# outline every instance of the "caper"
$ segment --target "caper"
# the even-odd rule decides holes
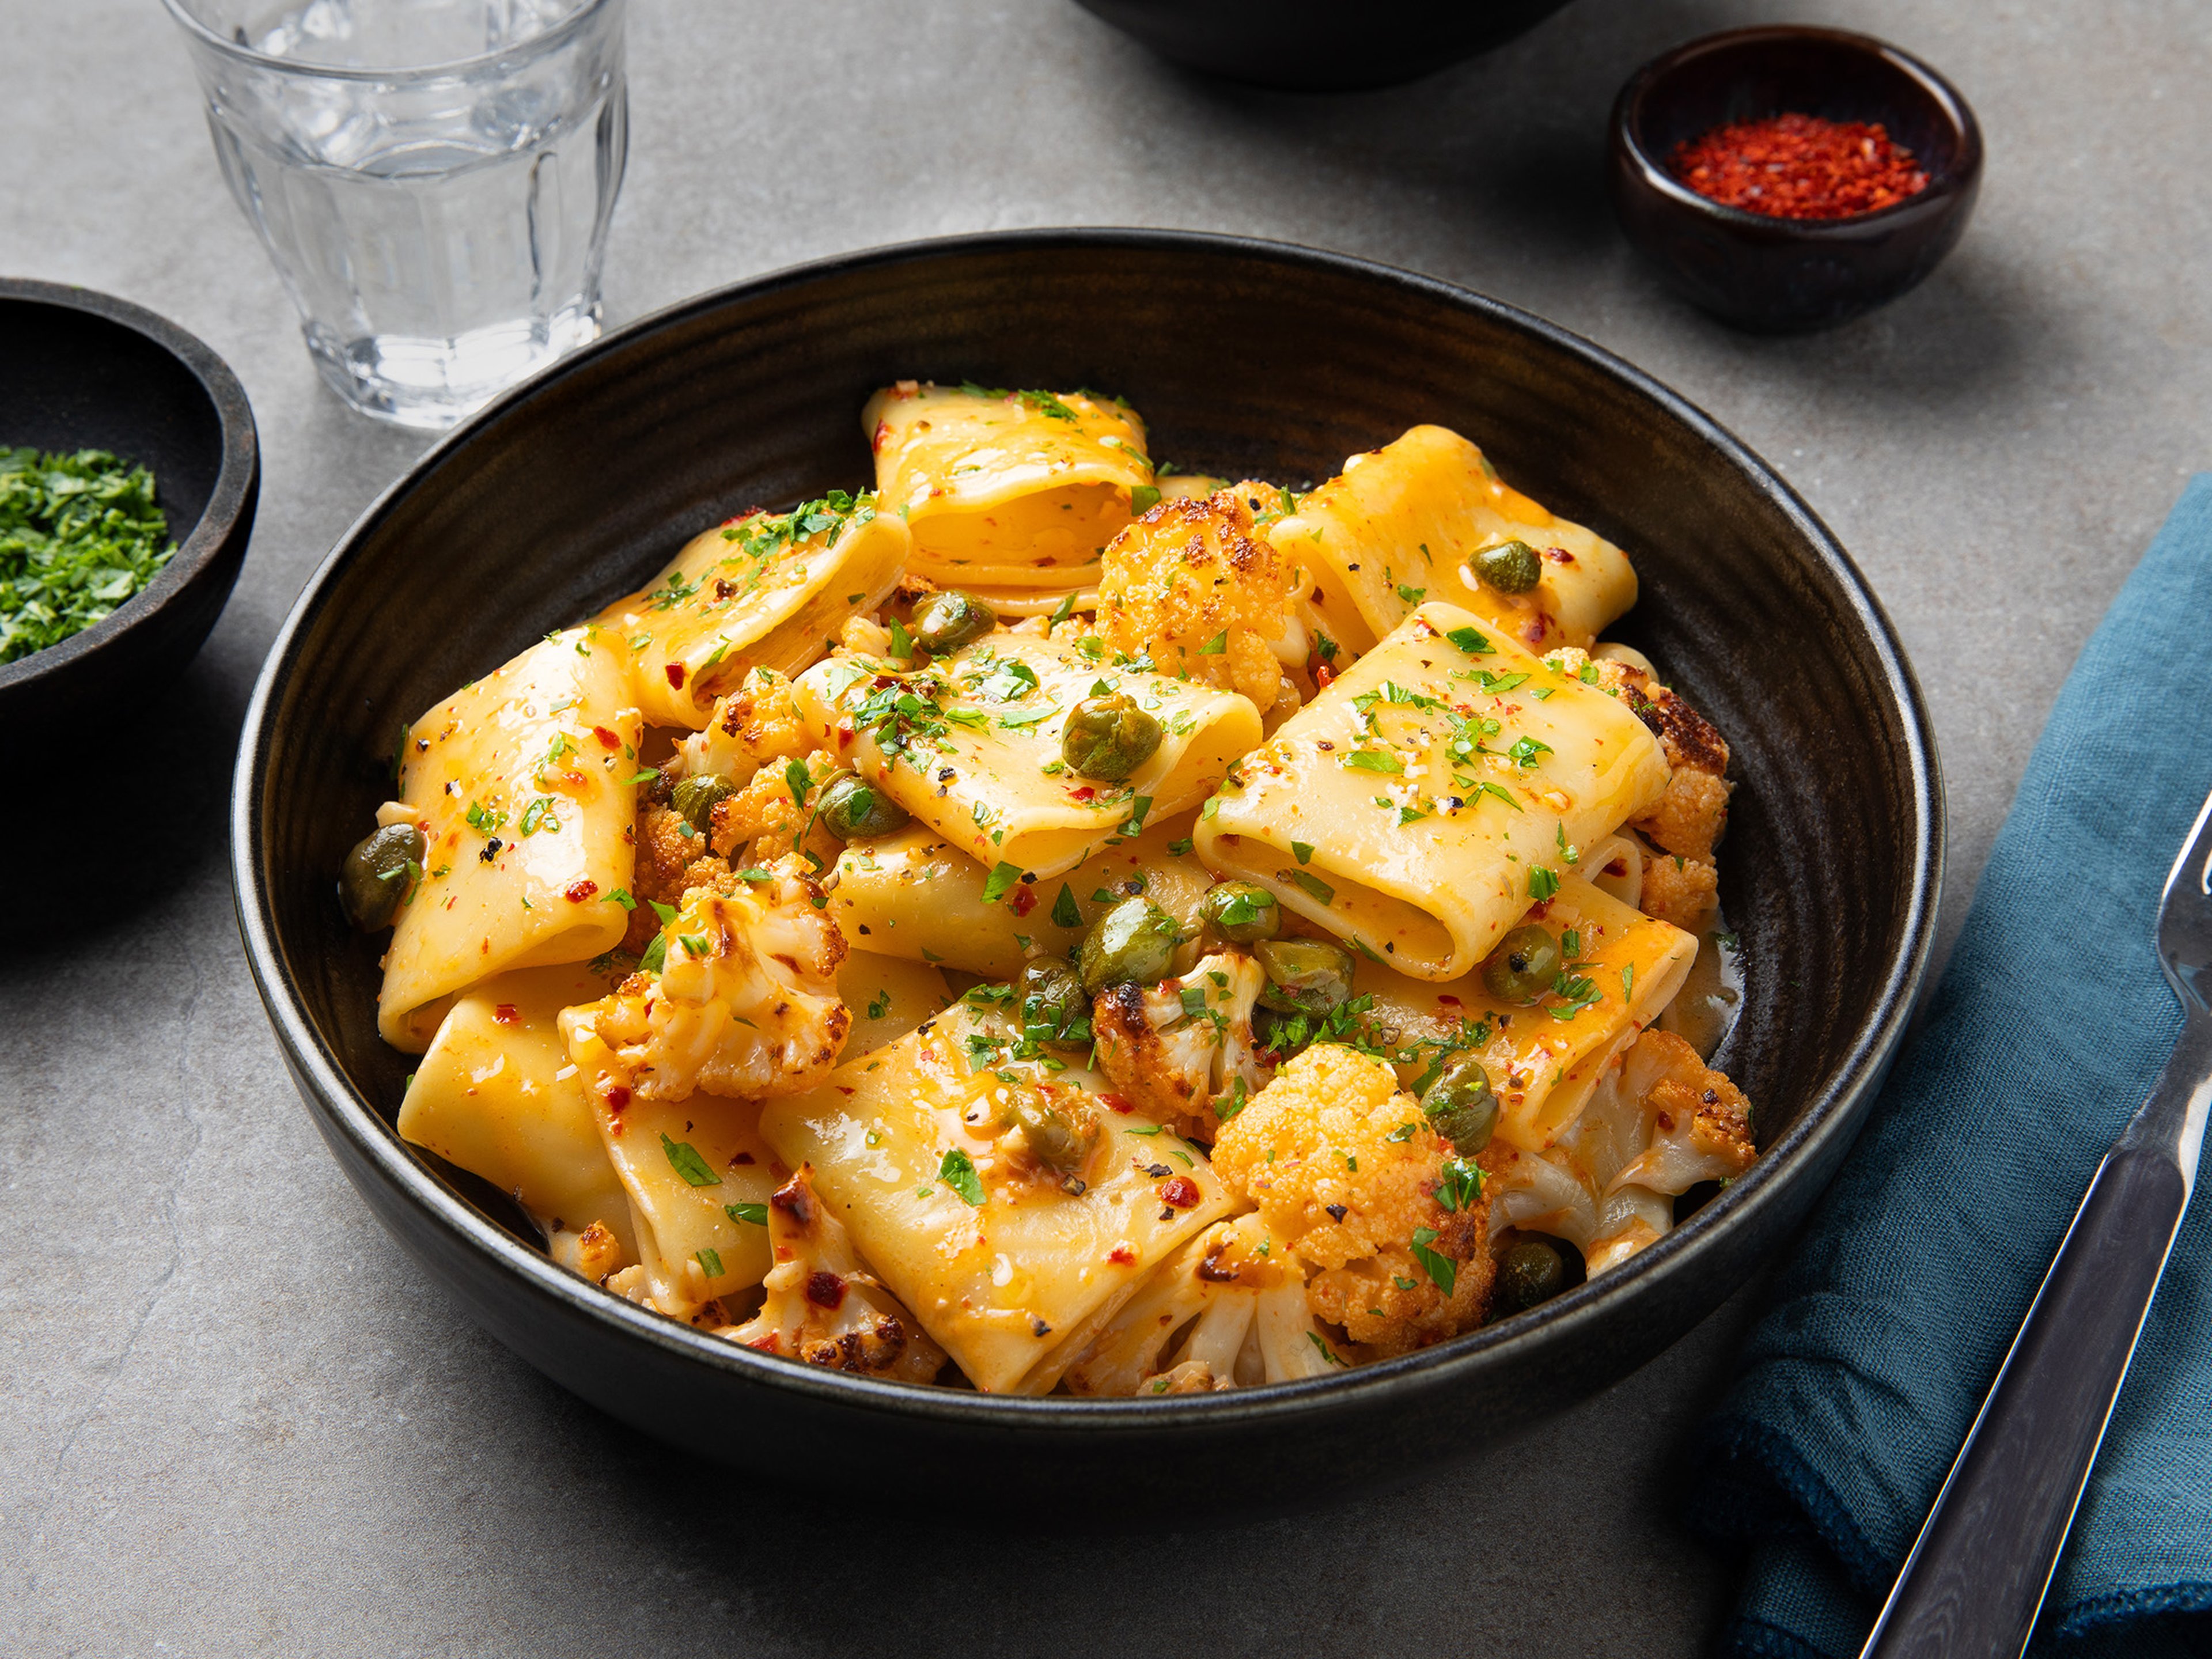
[[[1547,1239],[1524,1237],[1508,1248],[1500,1258],[1494,1296],[1497,1304],[1510,1312],[1524,1311],[1558,1294],[1565,1287],[1565,1265],[1560,1251]]]
[[[712,831],[712,815],[714,805],[738,792],[738,787],[733,779],[725,775],[708,774],[685,777],[674,784],[670,796],[672,806],[699,836],[709,836]]]
[[[1166,976],[1178,937],[1175,921],[1157,905],[1144,897],[1130,897],[1115,905],[1095,923],[1083,941],[1079,951],[1080,976],[1084,988],[1093,994],[1120,982],[1153,983]]]
[[[1071,964],[1060,957],[1043,957],[1032,959],[1024,965],[1020,982],[1022,1021],[1026,1031],[1041,1027],[1054,1034],[1042,1041],[1056,1041],[1090,1017],[1090,1000],[1079,974]]]
[[[992,608],[974,595],[954,589],[931,593],[914,608],[908,629],[915,643],[934,655],[949,652],[983,636],[997,625],[998,617]]]
[[[374,932],[391,924],[411,877],[420,877],[426,843],[420,828],[403,822],[380,828],[351,848],[343,862],[338,885],[339,902],[350,921],[360,930]]]
[[[1158,750],[1162,737],[1161,723],[1125,694],[1089,697],[1077,703],[1065,722],[1061,743],[1062,758],[1069,768],[1083,776],[1116,783],[1128,778]]]
[[[1352,951],[1336,942],[1305,938],[1259,942],[1255,952],[1269,981],[1259,998],[1262,1005],[1285,1013],[1327,1014],[1351,998],[1356,963]]]
[[[1525,592],[1537,586],[1542,573],[1539,555],[1528,544],[1518,539],[1510,539],[1476,553],[1473,562],[1475,572],[1481,580],[1500,592],[1510,594]]]
[[[1201,916],[1228,940],[1245,945],[1275,938],[1280,928],[1280,911],[1273,895],[1255,884],[1224,880],[1208,890],[1200,901]]]
[[[1038,1163],[1073,1182],[1071,1191],[1084,1190],[1078,1176],[1097,1143],[1100,1133],[1097,1121],[1085,1110],[1072,1115],[1011,1091],[1012,1097],[1000,1109],[1001,1121],[1011,1129],[1019,1129],[1028,1154]]]
[[[1483,981],[1493,996],[1506,1003],[1523,1005],[1534,1002],[1553,986],[1560,968],[1561,954],[1558,939],[1541,927],[1529,923],[1510,931],[1482,965]]]
[[[818,800],[821,821],[839,840],[848,841],[873,839],[890,834],[908,824],[910,816],[884,790],[867,782],[849,771],[836,774],[823,787]]]
[[[1480,1152],[1491,1139],[1499,1110],[1486,1068],[1472,1055],[1462,1055],[1451,1061],[1422,1095],[1419,1103],[1431,1126],[1449,1140],[1462,1157],[1472,1157]]]

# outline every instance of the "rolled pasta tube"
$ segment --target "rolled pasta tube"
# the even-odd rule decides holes
[[[1297,510],[1271,525],[1267,533],[1279,550],[1304,561],[1321,593],[1315,605],[1336,640],[1358,653],[1393,630],[1424,597],[1462,606],[1522,645],[1540,650],[1565,645],[1589,648],[1601,629],[1632,605],[1638,590],[1634,571],[1621,550],[1585,527],[1558,517],[1501,481],[1477,446],[1446,428],[1416,426],[1389,446],[1348,459],[1342,473],[1298,500]],[[1470,561],[1485,548],[1518,539],[1539,554],[1541,574],[1536,587],[1522,594],[1506,594],[1476,577]]]
[[[1075,643],[1000,631],[926,667],[899,672],[842,658],[818,664],[793,683],[794,702],[815,743],[847,763],[906,811],[994,873],[994,899],[1025,873],[1042,881],[1065,873],[1111,842],[1197,803],[1261,738],[1260,713],[1246,697],[1088,654]],[[1088,696],[1124,693],[1160,724],[1159,747],[1122,783],[1094,782],[1068,769],[1061,757],[1062,731],[1070,711]]]
[[[410,1080],[396,1124],[401,1136],[512,1194],[548,1233],[580,1231],[596,1221],[615,1236],[627,1261],[637,1260],[628,1196],[606,1155],[593,1115],[556,1024],[561,1009],[603,996],[607,982],[580,966],[520,970],[497,975],[455,1000]]]
[[[1164,908],[1186,934],[1196,933],[1198,902],[1214,878],[1188,850],[1193,814],[1188,812],[1152,825],[1138,838],[1123,838],[1051,882],[1012,883],[996,897],[985,896],[992,873],[921,823],[879,840],[853,843],[840,857],[829,913],[858,949],[1011,981],[1033,952],[1066,955],[1111,905],[1139,891]]]
[[[1208,868],[1270,888],[1281,903],[1412,977],[1444,981],[1465,975],[1533,903],[1545,899],[1585,848],[1656,801],[1669,776],[1661,745],[1625,704],[1479,626],[1469,612],[1429,602],[1244,759],[1199,816],[1194,846]]]
[[[647,588],[613,603],[592,623],[591,647],[613,653],[629,676],[631,698],[653,722],[699,729],[706,726],[717,698],[735,688],[755,666],[791,676],[815,659],[850,616],[875,609],[895,588],[911,550],[907,529],[895,514],[878,514],[872,497],[839,493],[781,514],[749,514],[695,537]]]
[[[1559,985],[1533,1006],[1503,1004],[1488,991],[1480,970],[1444,984],[1413,979],[1372,963],[1361,963],[1355,975],[1355,994],[1375,999],[1367,1018],[1392,1034],[1402,1079],[1409,1089],[1423,1085],[1445,1059],[1470,1052],[1481,1061],[1499,1103],[1498,1137],[1531,1150],[1541,1150],[1579,1114],[1606,1062],[1655,1019],[1680,990],[1698,951],[1696,937],[1630,908],[1580,877],[1563,875],[1558,895],[1525,917],[1577,947],[1560,969]]]
[[[875,393],[863,410],[884,511],[902,514],[914,538],[912,570],[934,583],[983,592],[994,589],[1096,589],[1100,550],[1128,522],[1133,497],[1157,499],[1142,422],[1127,405],[1081,392],[1020,392],[902,382]]]
[[[573,629],[541,642],[420,717],[403,738],[398,796],[425,835],[424,873],[399,909],[379,994],[378,1025],[385,1042],[410,1053],[425,1050],[452,994],[507,969],[585,961],[620,942],[629,911],[612,896],[632,879],[636,746],[642,726],[613,654],[590,649],[583,630]]]
[[[982,1392],[1042,1393],[1059,1379],[1054,1355],[1075,1334],[1092,1330],[1181,1244],[1234,1206],[1202,1152],[1158,1125],[1118,1110],[1095,1073],[1015,1059],[978,1017],[960,1006],[897,1043],[841,1067],[823,1089],[769,1103],[761,1131],[786,1163],[811,1165],[815,1189],[846,1227],[874,1272]],[[1042,1164],[1023,1149],[1019,1113],[1054,1115],[1087,1150],[1070,1170]]]
[[[633,1090],[629,1071],[580,1008],[559,1021],[570,1063],[575,1069],[607,1156],[631,1201],[647,1301],[660,1312],[688,1318],[708,1300],[757,1285],[771,1265],[764,1205],[785,1176],[759,1132],[760,1104],[697,1091],[682,1101],[655,1100]]]
[[[925,962],[857,949],[850,951],[837,971],[838,994],[852,1016],[853,1024],[842,1052],[841,1061],[856,1059],[897,1040],[948,1006],[952,998],[939,969]]]

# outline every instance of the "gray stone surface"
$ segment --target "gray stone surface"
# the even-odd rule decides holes
[[[134,760],[171,790],[144,860],[84,894],[67,927],[0,947],[0,1650],[17,1654],[1076,1653],[1639,1655],[1699,1651],[1727,1601],[1729,1573],[1675,1528],[1676,1458],[1751,1311],[1749,1291],[1636,1377],[1407,1492],[1237,1526],[1109,1540],[948,1534],[896,1474],[821,1512],[634,1437],[561,1394],[471,1328],[382,1234],[325,1154],[284,1078],[240,957],[220,836],[227,767],[250,678],[299,585],[347,523],[422,447],[348,415],[315,382],[278,285],[216,174],[185,60],[153,0],[0,0],[0,271],[95,285],[172,315],[229,358],[258,407],[267,463],[259,530],[237,597],[179,693],[122,742],[88,732],[97,761]],[[1063,0],[935,0],[932,4],[642,0],[633,24],[634,159],[608,264],[611,319],[789,262],[913,236],[1014,225],[1123,222],[1229,229],[1331,246],[1436,272],[1554,317],[1672,382],[1778,464],[1851,547],[1899,623],[1935,707],[1954,814],[1948,938],[2061,676],[2212,434],[2211,13],[2192,0],[1954,6],[1849,0],[1819,10],[1920,51],[1955,78],[1984,117],[1991,158],[1978,218],[1945,269],[1892,309],[1828,336],[1782,342],[1738,337],[1658,295],[1615,234],[1598,187],[1601,124],[1615,88],[1644,57],[1692,33],[1804,9],[1708,0],[1583,0],[1517,45],[1410,89],[1322,101],[1223,88],[1169,72]],[[32,811],[76,793],[69,778],[33,786]]]

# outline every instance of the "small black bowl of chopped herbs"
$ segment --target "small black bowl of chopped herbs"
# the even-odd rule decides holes
[[[200,340],[142,307],[81,288],[0,278],[0,731],[28,735],[117,714],[177,675],[198,650],[229,597],[249,540],[260,482],[257,431],[243,388],[228,366]]]

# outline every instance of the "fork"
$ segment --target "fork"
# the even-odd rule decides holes
[[[1860,1659],[2014,1659],[2027,1646],[2192,1190],[2212,1093],[2212,798],[2205,801],[2164,886],[2155,935],[2161,966],[2185,1012],[2185,1028],[2158,1082],[2103,1159],[1865,1644]]]

